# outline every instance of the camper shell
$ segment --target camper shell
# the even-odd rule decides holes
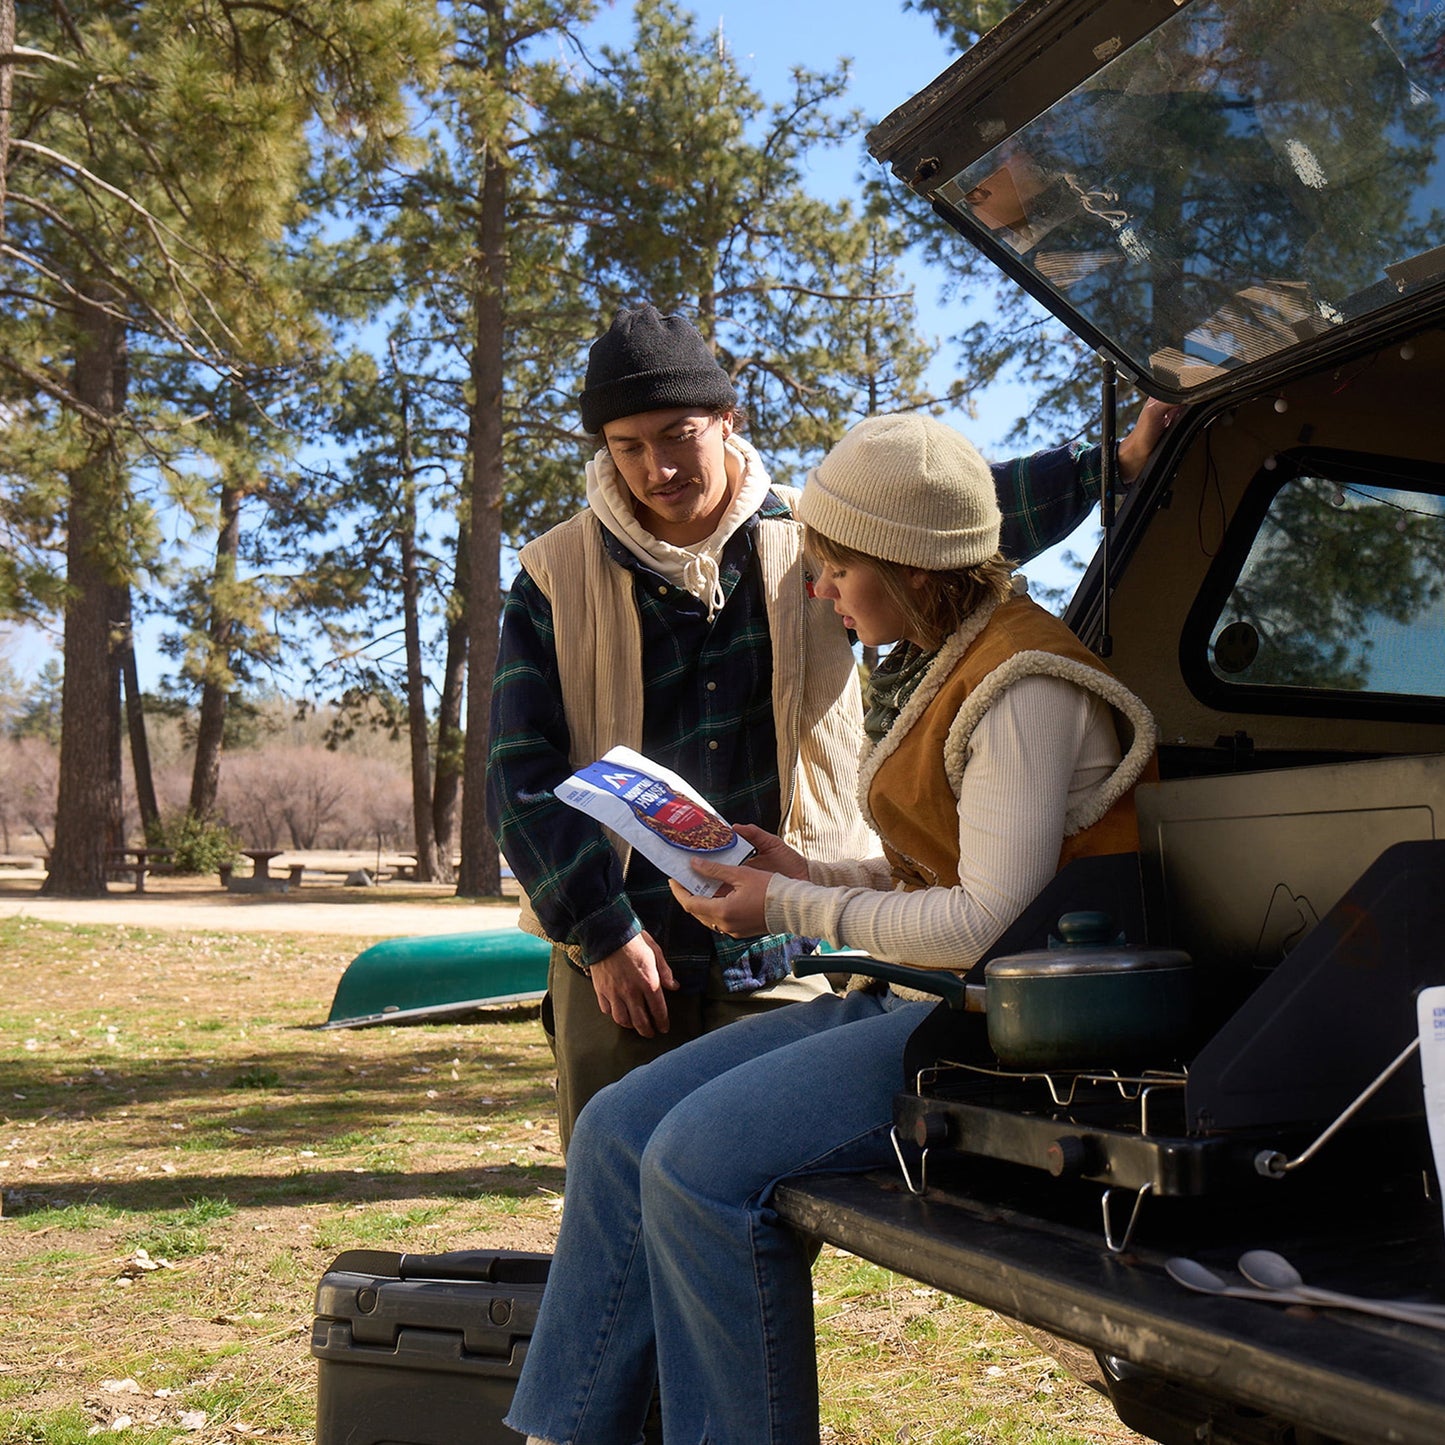
[[[1158,719],[1160,781],[1140,786],[1141,854],[1070,864],[992,948],[989,957],[1058,947],[1057,919],[1074,910],[1106,912],[1127,946],[1187,952],[1200,979],[1195,1037],[1155,1066],[1054,1076],[999,1069],[975,1016],[942,1002],[914,1037],[895,1105],[896,1171],[792,1180],[776,1196],[783,1216],[816,1237],[1017,1319],[1111,1396],[1123,1421],[1159,1442],[1436,1445],[1445,1438],[1445,1328],[1345,1309],[1192,1293],[1168,1272],[1171,1259],[1190,1257],[1233,1281],[1243,1252],[1268,1247],[1289,1257],[1312,1286],[1445,1309],[1445,1215],[1423,1098],[1421,997],[1445,978],[1445,4],[1397,0],[1031,0],[869,134],[869,148],[909,190],[1097,351],[1105,397],[1116,375],[1183,409],[1141,477],[1105,500],[1105,537],[1064,616]]]

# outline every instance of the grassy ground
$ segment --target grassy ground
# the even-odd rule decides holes
[[[317,1031],[344,966],[370,939],[66,925],[0,919],[0,1410],[0,1445],[61,1445],[119,1431],[135,1445],[187,1437],[198,1445],[254,1440],[299,1445],[314,1438],[315,1364],[308,1351],[314,1285],[340,1249],[363,1246],[422,1252],[468,1247],[549,1249],[565,1183],[551,1115],[551,1060],[534,1009],[509,1009],[466,1022],[361,1031]],[[1011,1445],[1135,1442],[1096,1395],[1066,1377],[998,1318],[830,1249],[817,1270],[825,1439],[840,1445],[898,1441]]]

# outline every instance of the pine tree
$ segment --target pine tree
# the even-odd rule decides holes
[[[416,330],[437,340],[436,382],[449,388],[465,444],[465,468],[457,511],[456,564],[450,613],[432,814],[440,848],[454,804],[459,744],[468,785],[462,792],[460,892],[469,897],[500,892],[500,858],[485,821],[482,780],[487,750],[488,712],[500,610],[501,557],[510,478],[526,477],[521,496],[537,495],[557,472],[556,449],[575,450],[575,441],[555,425],[555,392],[575,360],[586,326],[577,283],[565,263],[570,241],[541,208],[547,182],[536,142],[542,101],[552,88],[556,46],[593,13],[593,0],[461,0],[448,6],[452,41],[435,106],[443,133],[426,162],[373,199],[388,208],[389,233],[412,268],[406,279],[405,304]],[[466,723],[464,741],[456,728],[462,639],[466,641]],[[538,410],[538,393],[554,400]]]
[[[544,148],[556,179],[554,206],[580,231],[586,273],[613,302],[644,300],[691,315],[739,386],[756,437],[780,479],[836,439],[848,423],[871,410],[919,404],[926,354],[917,336],[911,293],[898,277],[903,234],[880,207],[864,215],[853,202],[818,199],[804,185],[805,160],[818,149],[858,140],[861,118],[838,107],[848,83],[847,66],[825,73],[795,68],[792,94],[769,106],[747,79],[719,35],[706,33],[670,0],[641,0],[635,11],[635,35],[626,47],[604,47],[595,74],[552,99]]]
[[[166,461],[189,425],[152,386],[168,366],[190,366],[243,386],[246,363],[288,349],[294,328],[296,296],[272,278],[269,255],[293,219],[319,126],[367,152],[384,153],[404,126],[404,82],[432,44],[424,14],[401,0],[301,0],[278,12],[217,9],[187,0],[100,0],[82,10],[28,4],[20,9],[17,39],[26,63],[16,77],[5,203],[7,237],[19,260],[18,281],[1,295],[0,403],[9,403],[23,438],[6,455],[49,453],[62,489],[49,495],[65,532],[65,688],[59,806],[48,893],[103,893],[106,852],[120,829],[117,598],[157,561],[155,503],[142,486],[176,480]],[[34,515],[48,486],[40,470],[20,475]]]

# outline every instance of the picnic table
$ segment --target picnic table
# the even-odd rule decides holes
[[[271,860],[286,850],[272,849],[241,849],[242,854],[252,860],[253,866],[253,877],[257,879],[269,879],[271,875],[269,867]]]
[[[287,892],[292,881],[301,882],[302,865],[292,866],[288,879],[272,875],[270,868],[270,861],[287,850],[281,849],[258,848],[240,850],[241,854],[251,860],[253,869],[251,876],[235,876],[230,865],[223,865],[220,870],[221,885],[231,892]]]
[[[144,893],[147,874],[163,870],[173,857],[173,850],[165,847],[145,846],[114,848],[109,851],[107,862],[107,874],[122,873],[134,877],[134,892]]]
[[[416,879],[419,862],[416,853],[405,853],[400,855],[400,861],[389,861],[386,866],[391,870],[391,875],[396,879],[406,881],[412,881]],[[460,867],[460,857],[453,857],[453,864],[454,870]],[[506,868],[503,876],[508,876]]]

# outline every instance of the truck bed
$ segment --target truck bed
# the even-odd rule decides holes
[[[1114,1253],[1105,1242],[1098,1187],[1076,1186],[1030,1170],[980,1160],[957,1164],[921,1197],[909,1193],[898,1173],[810,1176],[789,1181],[776,1192],[777,1209],[794,1226],[849,1252],[1111,1358],[1104,1378],[1124,1422],[1163,1441],[1343,1441],[1355,1445],[1438,1445],[1445,1440],[1445,1331],[1335,1309],[1210,1297],[1185,1290],[1164,1272],[1168,1257],[1187,1254],[1229,1275],[1245,1248],[1275,1248],[1294,1261],[1309,1284],[1380,1297],[1445,1304],[1445,1235],[1438,1203],[1425,1199],[1418,1176],[1390,1185],[1319,1177],[1298,1189],[1261,1180],[1262,1190],[1228,1203],[1146,1198],[1128,1250]],[[1128,1223],[1129,1203],[1112,1226],[1117,1241]]]

